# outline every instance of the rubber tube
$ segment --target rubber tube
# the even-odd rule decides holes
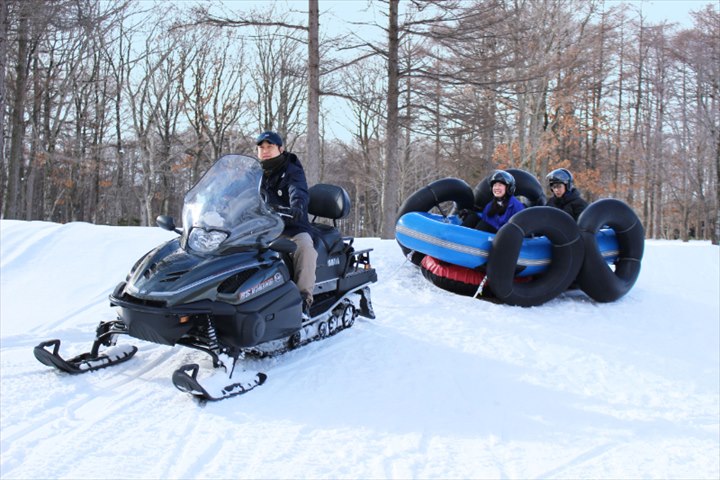
[[[530,205],[525,206],[544,206],[546,203],[546,198],[543,187],[535,176],[525,170],[517,169],[507,169],[506,171],[515,177],[516,184],[516,190],[514,195],[517,197],[524,197],[529,201]],[[489,182],[492,173],[480,181],[473,191],[476,208],[482,209],[493,198],[491,186]]]
[[[436,286],[447,291],[461,295],[468,296],[475,296],[478,292],[479,285],[485,277],[485,273],[482,271],[448,263],[427,255],[422,260],[420,267],[424,277]],[[494,301],[496,300],[489,289],[484,289],[478,299]],[[532,277],[516,277],[513,282],[520,283],[525,283],[532,281]]]
[[[442,203],[451,201],[455,203],[454,210],[469,209],[473,207],[474,198],[472,188],[464,181],[457,178],[449,177],[437,180],[418,190],[407,198],[403,203],[399,209],[396,221],[403,215],[410,212],[428,212]],[[411,251],[398,242],[405,256],[410,255],[410,259],[415,265],[419,265],[425,255],[418,252]],[[446,212],[448,215],[454,212]]]
[[[584,260],[584,243],[578,227],[573,218],[562,210],[545,206],[540,206],[521,211],[512,217],[499,231],[493,242],[487,265],[488,286],[496,297],[504,303],[525,307],[540,305],[554,298],[568,288],[576,278]],[[524,238],[532,235],[545,235],[552,243],[552,260],[546,272],[535,277],[532,282],[522,283],[514,282],[515,269]]]
[[[430,256],[425,256],[422,260],[420,267],[424,277],[436,286],[444,290],[461,295],[468,296],[472,296],[476,293],[481,282],[485,275],[483,272],[465,267],[447,263]]]
[[[585,247],[585,258],[577,278],[577,283],[586,294],[598,302],[612,302],[624,296],[634,285],[639,275],[644,248],[644,228],[634,211],[625,203],[616,199],[601,199],[588,206],[578,218],[578,224]],[[614,230],[619,245],[619,255],[614,272],[603,258],[598,247],[596,234],[604,226],[608,226]]]

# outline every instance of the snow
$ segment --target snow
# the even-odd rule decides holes
[[[642,271],[634,289],[616,303],[598,304],[579,292],[568,293],[538,308],[509,307],[454,295],[431,286],[403,256],[395,241],[357,238],[355,248],[374,248],[371,258],[380,278],[372,287],[376,320],[358,319],[353,328],[279,357],[248,362],[248,368],[267,372],[268,382],[246,395],[202,406],[172,386],[171,373],[185,362],[210,363],[201,352],[152,344],[127,337],[120,341],[139,346],[139,353],[125,364],[78,376],[59,373],[35,361],[31,349],[43,340],[62,338],[61,353],[67,357],[89,350],[98,321],[114,318],[106,297],[142,254],[174,235],[158,228],[122,227],[1,220],[0,225],[0,444],[0,475],[3,479],[32,478],[699,478],[720,478],[720,257],[718,247],[705,242],[647,241]]]

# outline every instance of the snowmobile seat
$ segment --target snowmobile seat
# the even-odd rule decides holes
[[[341,235],[337,227],[337,220],[343,219],[349,215],[351,204],[348,193],[341,187],[335,185],[325,184],[315,184],[309,190],[309,194],[310,198],[308,212],[312,217],[311,223],[318,233],[318,238],[316,242],[316,248],[320,251],[324,248],[328,254],[338,251],[342,251],[344,243]],[[322,223],[316,221],[319,217],[332,220],[333,224],[329,225]]]

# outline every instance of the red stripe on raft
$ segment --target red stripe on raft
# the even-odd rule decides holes
[[[433,274],[437,276],[466,284],[478,286],[486,275],[482,272],[465,267],[447,263],[430,256],[425,256],[421,262],[421,266]]]

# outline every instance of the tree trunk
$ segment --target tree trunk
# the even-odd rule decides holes
[[[31,145],[27,170],[25,174],[26,178],[25,187],[25,220],[32,220],[36,218],[33,210],[37,208],[37,203],[35,200],[35,190],[37,179],[37,171],[42,165],[39,161],[41,148],[40,141],[42,125],[41,113],[42,103],[41,74],[38,64],[38,58],[37,54],[33,54],[32,65],[33,63],[33,96],[31,120]]]
[[[637,75],[636,100],[634,107],[634,125],[632,146],[632,150],[637,152],[642,143],[639,132],[641,121],[640,114],[641,104],[643,97],[643,90],[642,86],[645,55],[643,51],[644,47],[644,27],[641,16],[641,22],[639,26],[639,30],[638,47],[639,51]],[[634,186],[635,180],[635,155],[631,154],[629,159],[627,203],[632,206],[635,198],[635,190]]]
[[[7,39],[9,19],[8,10],[8,0],[0,0],[0,98],[0,112],[4,112],[0,116],[0,218],[2,218],[4,209],[5,187],[5,178],[6,164],[4,140],[5,140],[5,115],[7,99],[6,94],[5,74],[7,66]]]
[[[399,73],[398,69],[399,45],[398,6],[400,0],[389,0],[388,48],[388,61],[387,66],[388,74],[387,115],[385,172],[383,184],[382,214],[383,218],[381,232],[381,239],[394,239],[398,194],[397,189],[398,181],[398,150],[399,120],[398,104],[399,100]]]
[[[620,197],[620,180],[619,176],[620,166],[620,157],[622,132],[623,104],[624,59],[625,44],[624,29],[624,22],[620,30],[620,42],[618,74],[618,96],[616,118],[617,116],[616,131],[616,137],[612,178],[612,193],[615,198]]]
[[[720,129],[714,128],[712,132],[715,139],[715,156],[716,182],[715,187],[716,207],[714,214],[714,220],[712,211],[708,213],[708,223],[710,226],[713,219],[715,222],[715,228],[712,229],[711,236],[711,240],[712,244],[716,245],[720,244]]]
[[[14,219],[19,218],[21,201],[20,194],[20,181],[22,173],[23,151],[25,132],[24,114],[25,108],[27,73],[27,65],[29,34],[27,12],[21,8],[18,29],[18,55],[16,67],[15,96],[11,117],[11,126],[12,130],[8,174],[8,186],[6,194],[4,217]]]
[[[319,13],[318,0],[309,0],[308,39],[308,108],[307,131],[307,162],[315,168],[311,169],[319,172],[320,146],[319,123],[320,68],[319,35]]]

